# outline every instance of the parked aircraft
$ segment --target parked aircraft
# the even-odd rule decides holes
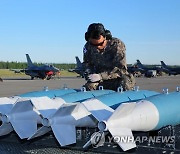
[[[138,76],[138,77],[142,75],[143,74],[147,77],[154,77],[158,75],[156,74],[160,75],[163,70],[162,68],[157,66],[152,68],[147,67],[140,62],[140,60],[137,60],[137,63],[135,65],[129,66],[128,67],[128,72],[132,73],[134,76]],[[75,72],[81,76],[81,77],[85,77],[84,76],[86,70],[85,67],[84,67],[82,62],[80,61],[78,57],[74,57],[76,58],[76,63],[77,65],[75,69],[70,69],[67,71],[71,72]]]
[[[141,72],[144,71],[136,65],[138,64],[133,64],[135,65],[127,66],[128,68],[128,72],[133,74],[135,77],[139,77],[143,75],[142,74]]]
[[[75,59],[76,57],[76,68],[74,69],[68,69],[69,72],[75,72],[81,76],[82,77],[84,77],[85,68],[84,68],[83,64],[80,60],[79,57],[76,56]]]
[[[163,69],[163,71],[169,74],[170,75],[175,75],[180,74],[180,67],[177,67],[175,68],[167,66],[163,61],[161,61],[161,65]]]
[[[69,72],[75,72],[81,76],[82,77],[84,77],[85,72],[87,71],[83,65],[83,64],[77,56],[75,57],[76,59],[76,68],[74,69],[68,69]],[[139,72],[142,72],[144,70],[140,68],[136,65],[131,65],[133,66],[128,66],[128,72],[133,73],[131,74],[137,75],[138,74],[139,76]],[[141,76],[141,73],[140,74]]]
[[[141,73],[145,75],[147,77],[153,77],[157,76],[158,73],[159,75],[162,70],[162,68],[157,66],[149,68],[150,67],[147,67],[140,62],[140,60],[137,60],[137,64],[138,68],[142,69],[141,70]]]
[[[33,64],[28,54],[26,54],[27,62],[28,67],[24,70],[26,75],[32,76],[31,77],[32,81],[36,76],[36,78],[47,79],[47,80],[51,79],[51,77],[61,72],[60,71],[60,70],[52,65],[49,65],[45,64],[41,66],[37,66]]]

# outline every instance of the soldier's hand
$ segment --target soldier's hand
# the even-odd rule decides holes
[[[90,74],[88,77],[88,81],[92,82],[96,82],[101,80],[102,78],[100,74]]]

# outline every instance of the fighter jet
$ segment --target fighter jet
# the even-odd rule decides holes
[[[159,75],[162,70],[162,68],[157,66],[153,67],[150,68],[143,65],[140,61],[141,60],[137,60],[137,65],[140,70],[141,68],[141,73],[143,74],[147,77],[153,77],[157,76],[158,73]]]
[[[133,64],[135,65],[131,65],[127,66],[128,70],[128,72],[132,74],[136,77],[138,77],[142,76],[141,72],[144,71],[136,65],[138,64]]]
[[[177,67],[175,68],[167,66],[163,61],[161,61],[161,65],[164,72],[168,73],[170,75],[176,75],[180,74],[180,67]]]
[[[75,72],[81,76],[82,77],[84,77],[85,68],[84,68],[83,64],[80,60],[79,57],[76,56],[75,59],[76,57],[76,68],[74,69],[68,69],[69,72]]]
[[[45,64],[41,66],[37,66],[33,64],[28,54],[26,54],[27,62],[28,67],[24,70],[26,75],[32,76],[31,77],[32,81],[35,77],[38,78],[42,79],[46,79],[48,80],[52,78],[52,76],[53,76],[60,73],[60,70],[52,65],[49,65]]]

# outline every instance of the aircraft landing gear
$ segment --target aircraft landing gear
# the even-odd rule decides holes
[[[51,76],[46,75],[46,77],[42,79],[45,80],[50,80],[51,78]]]
[[[51,78],[51,76],[47,76],[47,78],[45,79],[50,80]]]

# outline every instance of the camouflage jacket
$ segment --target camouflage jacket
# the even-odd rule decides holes
[[[106,47],[102,50],[97,49],[94,45],[93,47],[88,41],[85,45],[83,50],[84,54],[84,57],[83,57],[85,68],[87,68],[93,71],[93,73],[100,73],[102,77],[103,81],[104,80],[114,79],[123,76],[121,75],[126,75],[129,73],[127,72],[126,55],[125,53],[126,49],[124,43],[120,40],[116,38],[112,38],[111,40],[108,40]]]

